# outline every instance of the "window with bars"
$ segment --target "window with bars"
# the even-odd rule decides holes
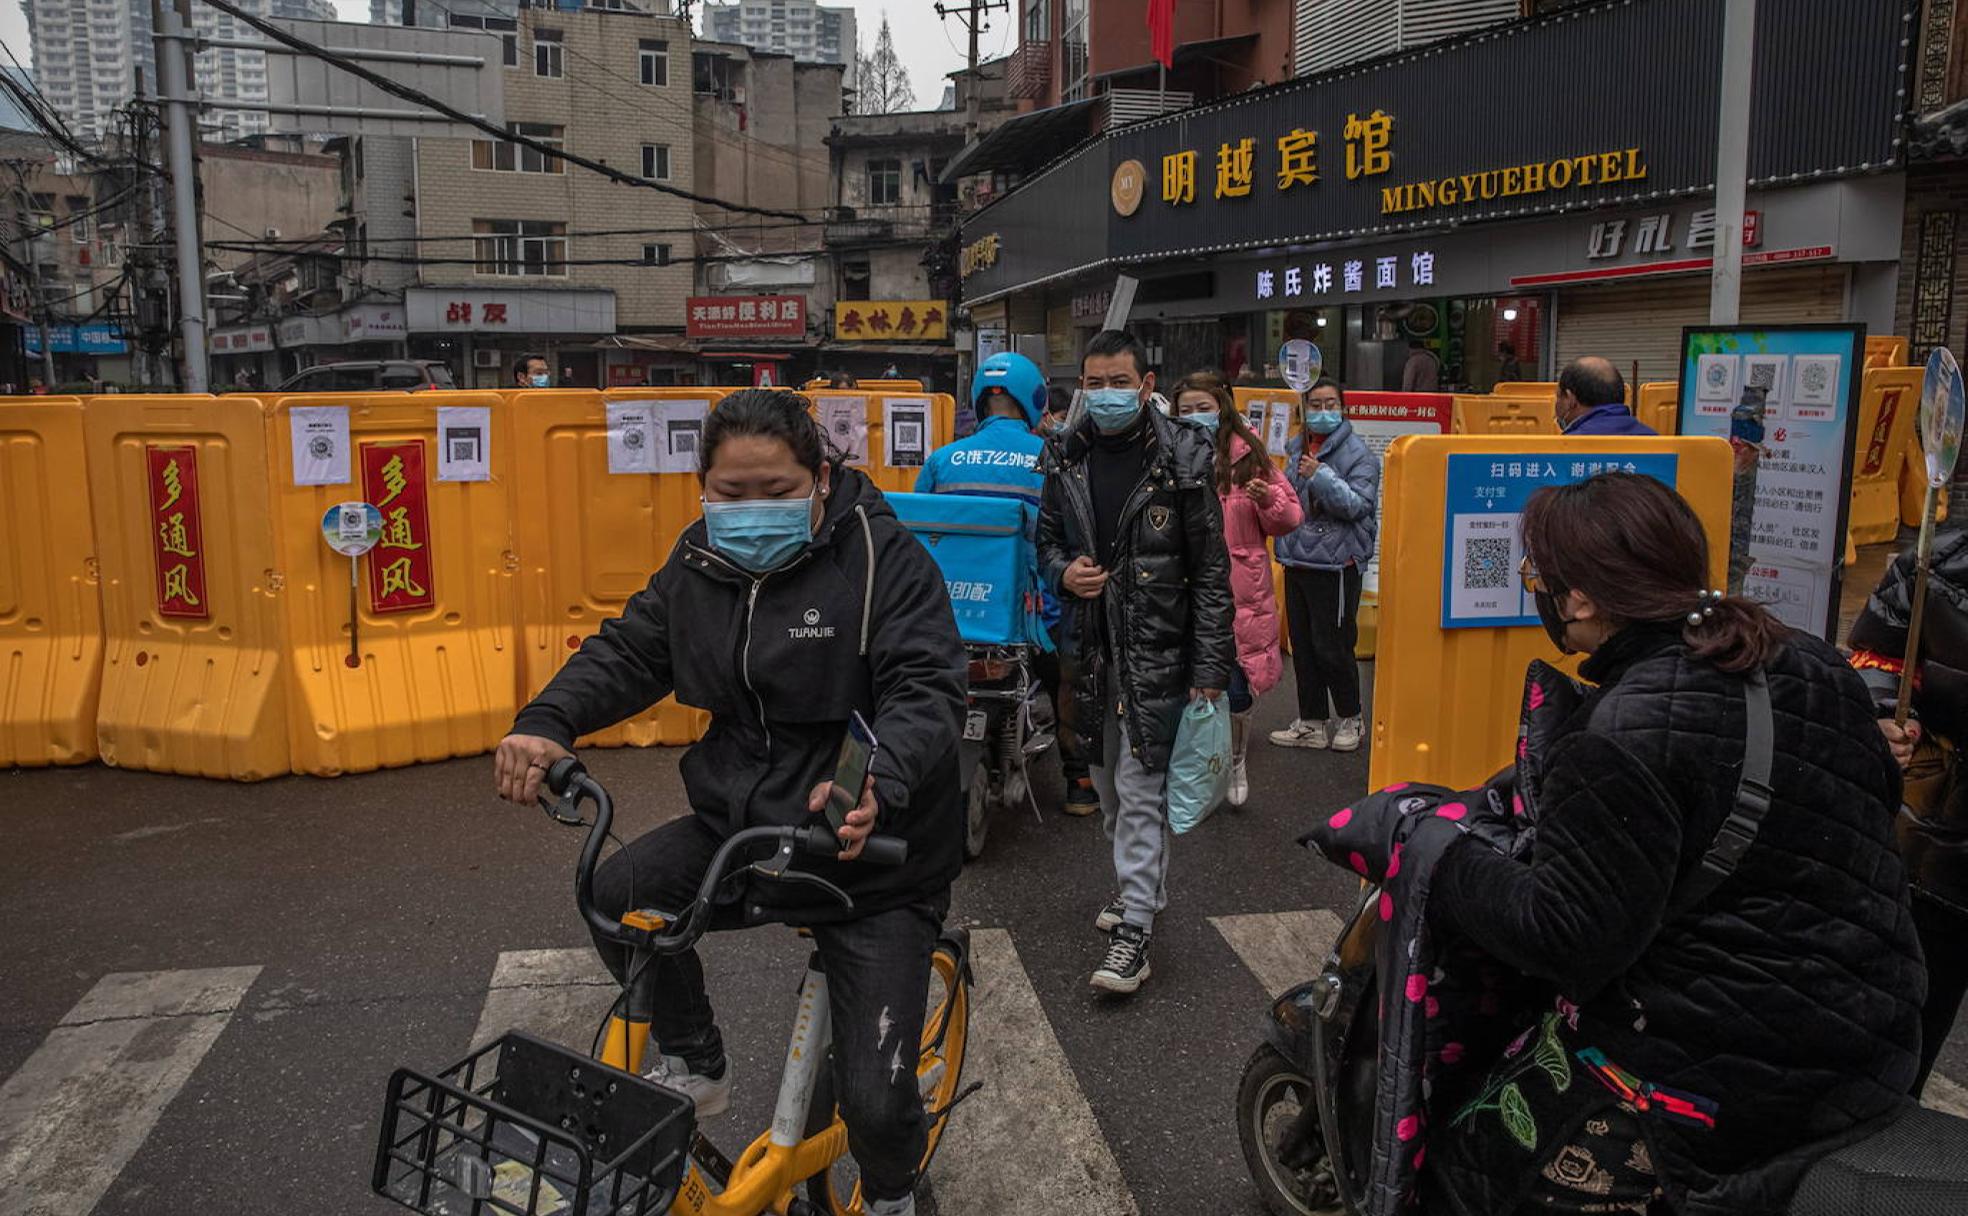
[[[899,204],[900,198],[901,164],[900,159],[874,159],[867,162],[868,184],[868,201],[870,206],[882,206]]]
[[[667,182],[670,177],[670,149],[669,145],[653,144],[642,144],[641,149],[642,178]]]
[[[472,168],[479,170],[509,172],[559,174],[565,172],[564,163],[559,157],[509,141],[474,139],[472,143]],[[556,148],[564,147],[564,128],[557,125],[534,123],[508,123],[508,130]]]
[[[639,43],[639,82],[646,86],[665,87],[668,83],[668,72],[669,60],[667,40],[641,39]]]
[[[562,33],[556,29],[536,28],[534,32],[534,59],[536,76],[561,79],[564,75],[564,49],[562,45]]]
[[[473,220],[475,270],[477,274],[510,277],[565,277],[567,250],[566,226],[564,222],[521,220]]]

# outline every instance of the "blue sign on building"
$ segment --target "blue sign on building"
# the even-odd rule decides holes
[[[119,323],[95,323],[81,325],[69,324],[50,325],[48,329],[52,351],[57,354],[122,355],[129,351]],[[41,330],[38,325],[26,325],[22,327],[27,354],[37,356],[41,353],[40,338]]]

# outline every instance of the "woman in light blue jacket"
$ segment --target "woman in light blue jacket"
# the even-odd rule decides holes
[[[1362,740],[1359,670],[1354,656],[1363,571],[1374,551],[1381,462],[1343,417],[1343,387],[1330,378],[1322,378],[1306,393],[1303,431],[1289,443],[1285,475],[1299,496],[1305,517],[1299,528],[1275,541],[1277,556],[1284,568],[1285,605],[1297,686],[1298,716],[1288,727],[1271,733],[1271,742],[1283,746],[1355,751]]]

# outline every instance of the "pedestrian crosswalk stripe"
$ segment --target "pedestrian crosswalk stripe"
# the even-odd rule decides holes
[[[257,965],[191,970],[106,974],[68,1013],[27,1061],[0,1088],[0,1212],[42,1216],[87,1216],[143,1142],[218,1037],[261,970]]]
[[[1320,909],[1286,912],[1237,914],[1209,918],[1251,973],[1273,998],[1316,976],[1342,927],[1340,919],[1330,911]]]
[[[984,1087],[956,1110],[929,1170],[929,1183],[939,1213],[1073,1213],[1077,1216],[1134,1216],[1138,1209],[1024,967],[1010,933],[1002,929],[974,929],[970,937],[976,980],[963,1082],[983,1081]]]
[[[1930,1109],[1961,1117],[1968,1118],[1968,1088],[1936,1072],[1930,1075],[1923,1092],[1923,1105]]]
[[[497,960],[471,1046],[476,1048],[511,1030],[521,1030],[565,1046],[589,1049],[599,1020],[619,990],[593,946],[575,948],[504,951]]]

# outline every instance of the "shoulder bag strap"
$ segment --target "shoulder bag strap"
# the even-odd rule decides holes
[[[1772,793],[1770,785],[1774,748],[1774,723],[1767,677],[1759,666],[1745,679],[1746,729],[1744,764],[1733,807],[1697,868],[1678,884],[1670,897],[1665,918],[1674,919],[1704,901],[1734,872],[1754,842],[1771,805]]]

